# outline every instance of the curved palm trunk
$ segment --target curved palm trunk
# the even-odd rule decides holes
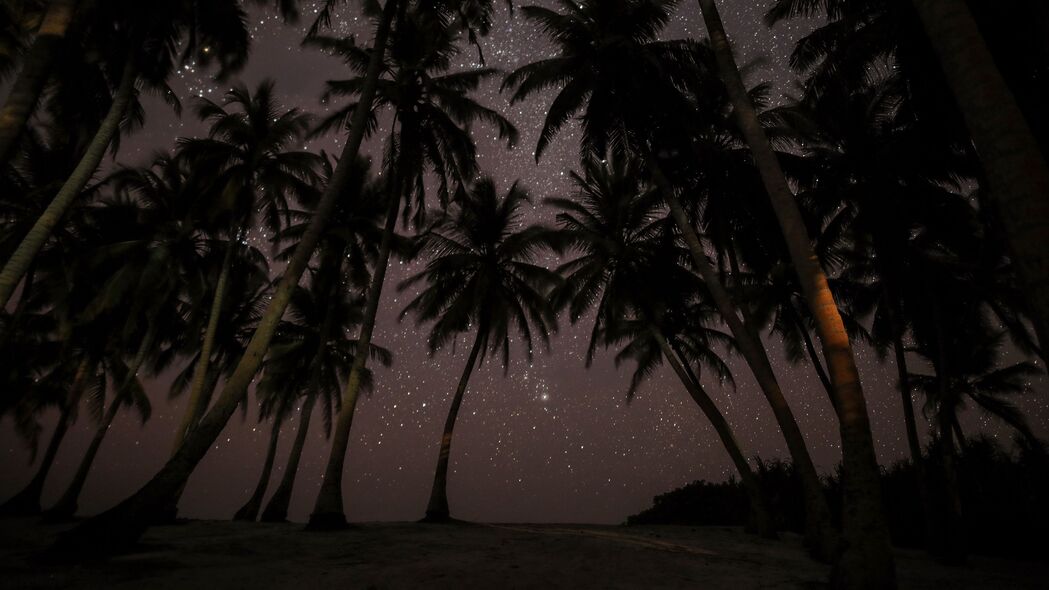
[[[85,484],[95,457],[122,403],[119,399],[115,399],[107,410],[92,439],[72,481],[57,503],[45,513],[45,518],[50,521],[59,521],[71,518],[77,512],[79,496]]]
[[[208,321],[202,342],[200,355],[193,374],[188,404],[175,436],[172,448],[172,454],[180,447],[187,434],[200,419],[207,407],[210,390],[206,391],[208,371],[218,329],[221,312],[225,297],[235,251],[236,239],[231,239],[224,256],[223,265],[218,278],[209,313]]]
[[[0,507],[0,516],[18,516],[35,515],[41,512],[40,499],[44,484],[62,441],[70,426],[84,388],[85,383],[90,367],[90,361],[86,356],[79,364],[71,389],[69,401],[63,405],[59,420],[53,433],[39,467],[33,478],[27,486]]]
[[[748,497],[751,511],[751,519],[760,535],[767,538],[776,538],[776,531],[767,511],[767,506],[760,485],[738,443],[727,421],[699,383],[685,368],[660,330],[653,326],[649,326],[650,332],[657,341],[664,356],[692,398],[713,426],[737,470]]]
[[[450,514],[447,497],[447,476],[452,438],[456,421],[468,383],[480,352],[484,345],[486,327],[479,325],[474,343],[460,379],[449,410],[441,440],[437,465],[430,497],[426,513],[425,522],[448,522]]]
[[[841,588],[893,588],[896,584],[894,563],[881,495],[881,481],[866,404],[848,335],[797,204],[748,95],[737,67],[714,0],[698,0],[708,31],[720,74],[733,105],[738,124],[746,140],[771,201],[823,347],[823,353],[833,386],[842,444],[844,501],[843,506],[844,543],[832,575],[832,585]]]
[[[956,99],[988,176],[990,193],[1002,222],[1031,313],[1043,360],[1049,362],[1049,170],[1030,128],[1007,85],[998,70],[967,5],[963,0],[912,0]]]
[[[134,94],[137,75],[133,59],[128,59],[123,71],[122,78],[106,115],[76,167],[17,248],[0,272],[0,307],[6,306],[17,286],[76,198],[91,179],[116,135]]]
[[[832,403],[834,402],[833,387],[823,367],[822,362],[814,345],[808,330],[804,323],[794,310],[791,307],[788,313],[798,332],[802,338],[807,353],[821,383],[828,394]]]
[[[806,525],[805,529],[806,545],[814,558],[826,561],[832,559],[838,549],[839,539],[832,523],[830,510],[817,472],[799,426],[778,382],[764,346],[753,325],[746,325],[741,318],[737,307],[705,253],[701,242],[671,184],[652,157],[650,167],[654,178],[664,195],[672,216],[687,245],[696,270],[710,293],[722,317],[736,341],[738,349],[750,368],[775,417],[783,435],[802,484],[805,506]]]
[[[259,481],[251,497],[235,514],[233,518],[234,521],[249,521],[254,522],[257,518],[272,470],[276,452],[282,420],[280,416],[275,416],[267,451]]]
[[[9,161],[47,83],[52,63],[65,38],[73,18],[76,7],[76,0],[51,0],[31,46],[24,58],[22,69],[13,84],[7,100],[0,111],[0,168]]]
[[[55,546],[55,551],[79,558],[92,554],[98,555],[127,548],[139,539],[157,513],[165,509],[184,487],[189,476],[216,439],[244,397],[259,368],[281,318],[334,209],[338,199],[342,194],[361,144],[374,98],[395,6],[404,0],[388,0],[383,12],[358,106],[354,113],[348,139],[332,177],[319,202],[309,226],[301,239],[269,304],[239,363],[212,407],[161,470],[139,490],[114,508],[88,520],[61,536]]]
[[[307,528],[314,530],[337,530],[347,526],[343,509],[342,494],[342,476],[349,436],[360,390],[362,374],[366,366],[377,313],[389,260],[399,206],[399,191],[394,190],[390,196],[391,202],[388,208],[380,249],[367,294],[365,313],[357,341],[354,359],[343,394],[342,404],[337,419],[330,452],[323,480]]]
[[[301,456],[307,437],[313,409],[318,394],[312,394],[301,408],[299,427],[289,455],[286,467],[280,483],[262,513],[260,520],[264,522],[285,522]]]

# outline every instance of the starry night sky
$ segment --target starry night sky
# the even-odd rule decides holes
[[[583,361],[589,329],[586,319],[574,327],[563,322],[549,353],[540,352],[530,367],[516,350],[507,376],[494,358],[474,372],[455,431],[449,487],[451,510],[458,518],[491,521],[575,522],[617,523],[648,505],[653,496],[698,479],[723,480],[735,472],[721,444],[668,367],[659,371],[627,406],[626,390],[630,367],[614,368],[609,350],[587,371]],[[428,358],[423,329],[396,319],[411,293],[398,293],[394,286],[414,269],[407,263],[395,262],[385,288],[375,341],[396,353],[392,369],[376,368],[377,391],[359,401],[344,478],[347,515],[351,520],[407,520],[422,517],[429,493],[440,433],[470,342]],[[80,501],[83,514],[110,507],[146,481],[164,463],[185,398],[170,402],[165,398],[171,375],[161,374],[148,387],[154,403],[154,418],[143,428],[127,410],[118,417],[99,454]],[[478,128],[482,168],[503,187],[520,178],[537,202],[529,221],[551,221],[540,205],[541,197],[567,194],[567,172],[578,164],[577,134],[567,127],[537,167],[531,155],[551,94],[511,107],[495,83],[480,93],[484,103],[506,112],[522,132],[522,141],[512,152]],[[318,102],[325,80],[347,77],[341,62],[298,46],[313,11],[308,2],[301,24],[284,26],[271,12],[252,12],[255,52],[239,78],[251,87],[266,77],[274,78],[284,105],[323,114],[326,107]],[[270,428],[258,423],[253,399],[247,417],[235,416],[192,477],[181,504],[181,515],[195,518],[228,518],[250,496],[260,470]],[[766,2],[721,0],[721,9],[740,61],[765,58],[752,78],[772,80],[781,95],[795,84],[785,62],[794,40],[811,26],[802,21],[768,30],[761,21]],[[829,472],[840,458],[836,421],[826,395],[809,365],[788,366],[778,344],[770,343],[770,354],[820,471]],[[767,459],[787,456],[785,445],[764,399],[743,362],[733,359],[737,390],[705,384],[729,420],[746,453]],[[906,444],[893,364],[880,362],[871,350],[858,349],[857,356],[882,464],[904,457]],[[551,54],[536,27],[502,9],[492,34],[483,42],[488,65],[508,70]],[[153,100],[147,127],[125,143],[118,162],[145,165],[156,149],[170,149],[176,136],[202,135],[204,127],[188,113],[181,121]],[[289,517],[303,522],[312,508],[328,451],[318,411],[302,461]],[[45,507],[66,487],[95,428],[85,411],[63,445],[44,491]],[[0,500],[20,489],[30,476],[29,454],[7,421],[0,424]],[[201,72],[189,67],[172,84],[187,105],[197,94],[217,99],[225,91]],[[705,34],[696,3],[684,1],[664,38],[700,37]],[[335,32],[370,39],[370,23],[359,16],[359,5],[351,0],[340,10]],[[1021,403],[1037,435],[1049,435],[1049,408],[1043,396]],[[279,481],[298,420],[297,414],[285,425],[271,483]],[[962,420],[968,434],[981,429],[997,437],[1012,435],[975,412]],[[335,135],[305,146],[338,152]],[[464,68],[475,64],[476,52],[468,48],[461,55]],[[367,142],[364,150],[377,157],[382,146]],[[57,418],[47,415],[45,438]],[[1044,395],[1045,379],[1035,385]]]

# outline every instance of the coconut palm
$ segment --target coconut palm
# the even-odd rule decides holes
[[[581,143],[584,157],[603,157],[607,149],[641,157],[663,197],[692,258],[693,268],[700,276],[772,408],[802,480],[806,501],[806,540],[814,556],[828,559],[835,553],[837,541],[819,479],[802,434],[784,396],[755,327],[747,323],[712,263],[672,180],[664,173],[662,161],[694,153],[693,137],[705,134],[703,126],[722,118],[719,111],[692,108],[681,88],[693,83],[723,96],[724,90],[709,73],[709,53],[692,42],[654,40],[671,16],[676,0],[626,0],[577,2],[561,1],[561,13],[535,5],[522,8],[525,15],[539,24],[557,47],[559,55],[518,68],[505,79],[503,88],[515,88],[512,101],[520,101],[547,88],[557,88],[536,147],[537,159],[570,119],[581,111],[582,136]],[[649,96],[659,109],[640,107],[633,96]],[[694,121],[694,125],[682,125],[680,121]]]
[[[470,97],[469,93],[498,72],[487,68],[471,68],[452,72],[453,59],[459,52],[457,31],[423,10],[404,13],[398,20],[398,31],[384,65],[385,75],[379,80],[375,99],[378,104],[392,110],[397,125],[386,145],[387,189],[394,198],[388,202],[383,236],[366,299],[367,305],[357,341],[364,347],[370,343],[394,234],[397,215],[404,201],[404,218],[412,217],[417,224],[424,222],[426,213],[424,178],[429,174],[436,182],[436,196],[442,205],[447,203],[452,190],[470,181],[476,173],[476,148],[469,131],[475,123],[490,125],[511,145],[516,138],[516,130],[506,118]],[[341,483],[347,445],[359,391],[360,376],[368,356],[358,354],[343,393],[343,404],[338,418],[324,478],[310,522],[311,529],[337,529],[345,526]],[[310,42],[340,56],[353,71],[362,74],[366,55],[346,40],[318,37]],[[358,77],[350,80],[330,82],[327,89],[330,96],[356,96],[364,80]],[[326,120],[322,129],[343,123],[348,110],[340,109]]]
[[[678,264],[683,252],[673,243],[672,222],[665,217],[659,191],[641,180],[637,162],[603,162],[593,159],[584,161],[585,174],[571,173],[578,193],[569,198],[553,198],[546,201],[559,211],[557,241],[577,255],[557,269],[564,275],[564,286],[556,292],[556,300],[567,308],[573,324],[593,308],[597,309],[587,354],[588,367],[599,344],[628,343],[617,357],[617,364],[631,358],[638,363],[629,391],[630,396],[665,358],[714,427],[733,460],[749,497],[755,526],[764,536],[775,536],[758,483],[728,423],[692,372],[691,361],[700,359],[726,377],[731,374],[708,346],[710,340],[726,341],[721,335],[695,323],[696,317],[684,318],[681,312],[702,286],[694,276]],[[697,326],[694,331],[684,326]]]
[[[239,361],[212,407],[163,468],[142,488],[116,507],[85,522],[65,534],[57,543],[60,548],[96,552],[108,552],[124,547],[138,539],[148,526],[149,519],[159,511],[165,510],[183,489],[190,474],[206,453],[247,393],[293,292],[309,261],[349,177],[350,165],[355,159],[365,134],[378,79],[380,75],[390,30],[398,5],[404,0],[388,0],[378,21],[374,48],[371,53],[368,70],[361,88],[359,105],[350,124],[350,132],[337,166],[319,200],[309,227],[304,233]]]
[[[548,240],[547,229],[537,225],[522,227],[521,208],[531,202],[526,191],[515,182],[501,198],[493,179],[483,178],[462,191],[449,211],[420,237],[420,246],[428,260],[424,269],[401,283],[401,291],[421,284],[422,288],[400,314],[414,314],[418,323],[432,323],[427,342],[432,355],[460,335],[474,328],[473,344],[452,400],[440,443],[437,466],[426,514],[426,522],[445,522],[450,516],[447,494],[447,476],[454,428],[472,372],[488,353],[501,353],[504,368],[508,369],[511,331],[515,328],[523,341],[527,358],[531,363],[534,346],[540,343],[549,348],[549,333],[556,329],[556,316],[546,294],[558,281],[557,274],[537,264],[537,258],[543,251]]]

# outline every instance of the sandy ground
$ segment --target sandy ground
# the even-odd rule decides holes
[[[659,526],[623,527],[580,525],[485,525],[363,524],[339,533],[310,533],[295,524],[253,524],[201,521],[151,529],[137,552],[82,566],[39,566],[33,557],[66,527],[37,525],[33,520],[0,521],[0,588],[148,588],[152,589],[273,588],[699,588],[742,590],[752,588],[823,588],[828,568],[808,559],[795,536],[777,542],[763,541],[734,529]],[[1049,588],[1049,564],[975,558],[964,568],[936,566],[917,552],[900,551],[897,558],[901,588],[1000,589]]]

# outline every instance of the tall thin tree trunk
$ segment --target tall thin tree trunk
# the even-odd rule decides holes
[[[814,557],[827,562],[837,553],[839,540],[832,523],[830,510],[817,472],[801,431],[781,389],[764,346],[753,325],[745,325],[735,304],[706,255],[699,237],[692,225],[674,189],[654,158],[650,162],[651,174],[664,195],[672,216],[688,247],[693,263],[736,342],[738,349],[750,368],[776,419],[785,440],[801,482],[804,496],[806,524],[805,530],[806,544]]]
[[[52,63],[65,39],[76,9],[77,0],[51,0],[31,46],[24,58],[22,69],[13,84],[7,100],[0,111],[0,167],[4,166],[11,158],[20,137],[36,107],[47,83]]]
[[[714,428],[737,470],[749,500],[752,519],[760,535],[767,538],[777,538],[775,528],[767,511],[768,507],[760,486],[726,419],[702,387],[699,381],[683,365],[684,361],[678,358],[675,351],[659,329],[650,325],[649,330],[658,343],[664,356],[694,401],[699,407]]]
[[[44,514],[49,521],[61,521],[71,518],[77,512],[79,496],[85,484],[95,457],[106,435],[122,404],[122,400],[115,398],[106,412],[94,435],[76,472],[72,481],[57,503]]]
[[[444,522],[449,520],[450,514],[447,496],[447,478],[452,437],[457,418],[470,377],[475,367],[479,354],[484,346],[487,329],[485,322],[481,322],[478,326],[477,334],[451,403],[442,435],[438,459],[425,519],[428,522]]]
[[[1049,363],[1049,170],[1029,125],[997,68],[965,0],[912,0],[956,99],[988,176],[991,198],[996,204],[1029,306],[1043,359]]]
[[[119,126],[134,95],[137,72],[133,58],[129,58],[124,66],[121,80],[116,90],[110,107],[100,126],[74,170],[6,263],[0,274],[0,308],[6,306],[16,288],[39,252],[44,246],[73,203],[93,176],[109,147],[119,131]]]
[[[319,394],[315,392],[308,397],[301,410],[298,430],[290,452],[285,470],[280,483],[262,513],[260,520],[264,522],[286,522],[288,509],[303,449],[306,441],[314,405]]]
[[[802,339],[808,355],[813,365],[819,379],[824,388],[830,397],[832,404],[834,400],[833,389],[831,382],[825,371],[821,360],[812,340],[807,327],[793,308],[789,309],[788,314]]]
[[[40,500],[43,487],[59,448],[75,416],[91,364],[89,357],[85,356],[78,366],[66,403],[62,406],[59,419],[36,473],[27,486],[0,507],[0,516],[20,516],[35,515],[41,512]]]
[[[238,236],[233,236],[228,244],[219,276],[217,280],[209,312],[208,321],[201,345],[201,351],[193,373],[188,403],[174,440],[172,448],[172,455],[180,447],[187,434],[196,424],[207,408],[207,398],[205,390],[210,363],[230,275]]]
[[[343,394],[341,409],[337,417],[331,446],[323,480],[307,528],[314,530],[335,530],[347,527],[342,503],[342,476],[351,428],[361,385],[361,380],[370,351],[371,341],[388,265],[400,202],[400,190],[392,190],[380,248],[366,298],[366,307],[355,349],[355,355]],[[394,178],[392,184],[398,185],[398,179]]]
[[[60,536],[54,550],[69,556],[110,553],[128,547],[138,540],[149,525],[150,519],[166,507],[183,488],[189,476],[211,446],[243,399],[258,370],[285,309],[323,233],[338,200],[342,195],[365,133],[367,120],[370,115],[396,5],[405,0],[388,0],[377,30],[374,47],[357,107],[352,118],[349,136],[336,168],[320,200],[308,227],[297,247],[274,294],[239,363],[210,410],[163,468],[142,488],[114,508],[88,520]]]
[[[234,521],[249,521],[254,522],[257,518],[271,474],[276,453],[281,425],[283,421],[282,416],[274,416],[274,420],[262,471],[256,487],[251,497],[235,514],[233,518]]]
[[[739,126],[747,142],[772,204],[823,347],[823,353],[834,389],[842,443],[844,500],[843,505],[844,542],[832,575],[832,584],[839,588],[894,588],[896,584],[894,562],[881,494],[881,481],[866,404],[848,335],[805,224],[775,153],[761,125],[734,60],[715,0],[698,0],[708,31],[720,74],[732,103]]]

